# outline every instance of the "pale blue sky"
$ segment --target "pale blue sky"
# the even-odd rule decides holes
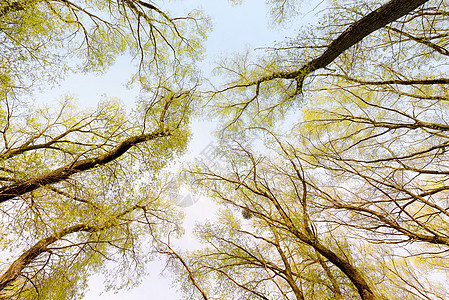
[[[258,0],[245,0],[243,4],[234,6],[226,0],[203,1],[199,0],[187,0],[169,1],[165,0],[160,6],[164,10],[173,11],[172,15],[181,15],[195,8],[200,8],[213,20],[213,30],[205,44],[207,51],[207,59],[203,63],[203,69],[210,71],[213,66],[213,62],[217,61],[221,56],[226,57],[232,53],[272,45],[273,40],[282,40],[285,34],[270,27],[268,11],[264,1]],[[90,73],[71,75],[57,87],[50,90],[46,90],[38,96],[45,102],[58,100],[62,95],[68,94],[76,96],[83,105],[96,105],[103,95],[120,98],[127,105],[133,105],[138,91],[131,91],[124,86],[135,71],[134,66],[131,62],[131,57],[124,56],[119,58],[105,75],[99,76]]]
[[[226,56],[236,52],[272,45],[273,41],[279,41],[288,35],[286,31],[294,32],[293,28],[282,28],[282,30],[275,30],[270,26],[268,8],[262,0],[245,0],[242,5],[233,6],[226,0],[201,1],[197,0],[185,0],[183,1],[166,1],[168,5],[158,4],[163,9],[170,9],[181,14],[194,8],[201,8],[211,17],[214,27],[206,43],[207,59],[204,65],[209,69],[220,56]],[[52,101],[65,94],[69,93],[77,97],[83,105],[95,105],[103,95],[120,98],[127,105],[133,105],[138,91],[131,91],[125,88],[126,83],[133,71],[130,67],[130,58],[122,57],[111,68],[108,73],[100,77],[89,74],[82,74],[71,76],[57,88],[45,93],[40,96],[45,101]],[[123,290],[116,294],[109,292],[99,295],[103,289],[103,278],[95,275],[91,280],[90,288],[83,300],[109,300],[148,299],[157,300],[161,299],[174,300],[179,299],[179,296],[170,284],[170,280],[160,275],[164,265],[159,262],[154,262],[147,266],[152,275],[145,279],[139,287],[129,290]],[[202,199],[194,205],[185,209],[187,217],[185,223],[187,231],[193,227],[194,223],[203,220],[207,211],[211,211],[211,204],[206,199]],[[208,131],[211,126],[202,126],[200,122],[193,125],[194,136],[190,152],[199,153],[212,139]],[[188,233],[182,244],[188,246],[191,242]]]

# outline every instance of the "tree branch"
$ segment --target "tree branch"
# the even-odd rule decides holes
[[[274,79],[294,79],[297,83],[296,94],[301,93],[304,79],[310,74],[317,70],[325,67],[335,60],[338,56],[351,47],[373,32],[402,17],[414,10],[429,0],[392,0],[351,25],[341,34],[337,38],[331,42],[325,51],[321,55],[305,64],[300,68],[294,71],[288,72],[277,72],[260,78],[246,85],[249,86],[257,85],[263,82],[270,81]]]
[[[96,157],[76,161],[52,171],[42,174],[30,179],[22,181],[0,188],[0,203],[7,201],[16,197],[30,192],[42,186],[56,183],[67,179],[74,174],[82,172],[108,163],[118,158],[132,147],[140,143],[148,141],[162,137],[169,136],[171,133],[160,129],[152,133],[139,135],[131,137],[123,141],[110,151]]]
[[[114,216],[112,216],[110,220],[100,225],[95,226],[86,224],[80,224],[68,227],[52,234],[48,237],[41,240],[25,252],[17,259],[10,266],[0,277],[0,292],[7,286],[19,277],[23,270],[36,258],[43,253],[48,251],[48,246],[70,234],[78,232],[88,232],[92,233],[102,231],[115,225],[117,219],[126,215],[140,207],[139,205],[135,205]]]
[[[47,251],[47,247],[51,244],[59,240],[63,237],[69,234],[82,231],[87,232],[93,232],[98,231],[100,227],[89,226],[87,225],[81,224],[79,225],[75,225],[57,232],[46,238],[41,240],[28,250],[23,253],[19,258],[14,261],[5,273],[0,276],[0,291],[4,289],[8,285],[19,277],[24,268],[37,257],[41,254]]]
[[[24,4],[17,1],[18,2],[9,2],[11,3],[6,2],[6,5],[0,7],[0,18],[6,15],[11,12],[14,12],[21,11],[25,10],[25,6]]]

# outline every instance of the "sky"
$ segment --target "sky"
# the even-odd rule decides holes
[[[171,6],[178,5],[177,10],[183,13],[183,8],[201,7],[211,17],[214,27],[205,45],[207,57],[206,65],[211,66],[211,62],[217,61],[220,56],[225,56],[237,52],[268,45],[280,37],[280,33],[269,26],[269,17],[265,6],[261,0],[247,0],[242,5],[232,6],[225,0],[215,0],[211,1],[174,1]],[[168,277],[171,274],[161,274],[165,264],[156,261],[147,265],[150,275],[135,289],[121,291],[116,294],[109,292],[100,294],[103,288],[101,275],[91,279],[90,290],[86,293],[85,300],[106,299],[110,300],[145,299],[160,299],[175,300],[180,298]],[[97,94],[86,97],[98,96],[104,93],[120,97],[129,97],[129,91],[120,88],[127,79],[126,72],[119,72],[127,68],[125,58],[116,63],[104,78],[99,78],[101,86],[105,83],[106,91],[88,91]],[[184,209],[186,216],[185,224],[186,232],[190,231],[196,222],[204,222],[204,216],[213,210],[207,199],[201,199],[195,204]],[[212,142],[212,137],[208,131],[202,130],[202,128],[211,128],[199,122],[192,126],[193,137],[190,149],[191,154],[199,155],[204,148]],[[74,84],[84,85],[81,76]],[[184,245],[189,243],[188,238],[184,240]]]
[[[164,0],[160,6],[164,11],[168,10],[173,15],[181,16],[196,8],[202,9],[212,19],[213,29],[205,43],[207,51],[207,57],[200,67],[207,72],[212,70],[213,63],[221,57],[225,57],[230,54],[260,47],[272,45],[273,41],[283,39],[282,31],[275,30],[270,24],[266,6],[262,0],[246,0],[240,5],[232,5],[226,0],[215,0],[211,1],[197,0],[180,0],[174,1]],[[91,73],[85,74],[81,73],[70,76],[58,86],[49,91],[47,90],[38,96],[44,101],[53,101],[68,93],[77,97],[82,104],[95,106],[102,96],[116,97],[128,105],[133,105],[138,92],[127,89],[125,85],[135,70],[134,66],[131,62],[131,57],[123,56],[119,58],[106,74],[99,76]]]
[[[314,15],[313,6],[325,0],[314,1],[310,0],[303,4],[306,18],[294,20],[285,25],[276,28],[270,24],[269,9],[263,0],[243,0],[242,5],[232,5],[226,0],[180,0],[176,1],[160,0],[153,0],[161,9],[180,15],[195,8],[202,8],[210,17],[214,26],[205,45],[207,58],[202,65],[206,74],[213,68],[214,62],[223,57],[228,57],[234,53],[246,51],[263,51],[258,49],[273,45],[274,41],[281,41],[288,36],[293,36],[299,25],[309,21]],[[124,104],[132,106],[138,94],[138,90],[129,90],[125,86],[131,75],[135,71],[130,63],[130,57],[125,56],[119,58],[106,74],[99,76],[92,74],[78,74],[70,76],[59,86],[38,96],[44,101],[53,101],[68,93],[77,97],[82,105],[90,105],[94,106],[104,97],[115,97],[121,99]],[[82,300],[127,300],[132,299],[173,300],[180,299],[180,296],[172,285],[169,272],[162,273],[164,269],[163,262],[155,261],[147,265],[150,275],[145,277],[139,286],[128,290],[122,290],[116,293],[112,292],[102,292],[104,288],[103,282],[104,278],[101,274],[90,277],[89,288]],[[214,209],[214,205],[208,199],[200,198],[198,202],[183,209],[186,215],[184,224],[187,234],[180,242],[187,249],[196,243],[189,233],[197,222],[204,222]],[[188,155],[191,159],[200,156],[202,151],[214,141],[210,130],[215,126],[205,121],[197,121],[192,124],[193,137],[189,146]]]
[[[161,1],[159,7],[182,15],[185,11],[189,11],[194,8],[201,8],[211,17],[214,28],[205,44],[207,58],[203,65],[207,72],[211,71],[211,65],[221,57],[225,57],[235,53],[273,45],[273,41],[280,41],[295,31],[294,22],[287,26],[277,29],[270,25],[270,17],[264,0],[244,0],[242,5],[233,6],[226,0],[201,1],[197,0],[185,0],[183,1]],[[55,100],[62,95],[69,93],[77,97],[82,105],[94,105],[103,97],[116,97],[122,100],[124,104],[132,106],[138,94],[137,90],[129,90],[124,86],[134,70],[131,67],[130,58],[125,56],[118,59],[106,74],[99,76],[91,74],[79,74],[71,76],[58,87],[39,95],[45,101]],[[102,293],[104,277],[95,275],[90,280],[89,289],[83,300],[95,300],[162,299],[175,300],[180,298],[175,289],[171,285],[170,279],[161,275],[164,265],[156,261],[147,266],[150,275],[136,288],[120,291],[116,294],[109,292]],[[189,150],[189,155],[194,157],[200,154],[213,140],[210,130],[211,126],[205,126],[204,122],[194,122],[192,127],[193,135]],[[192,229],[195,223],[204,221],[204,217],[212,210],[213,205],[206,199],[200,199],[197,203],[184,209],[186,214],[185,227],[187,232]],[[186,245],[192,242],[188,233],[182,242]]]

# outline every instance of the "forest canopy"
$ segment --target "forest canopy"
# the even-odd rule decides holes
[[[316,14],[317,22],[297,29],[295,34],[262,51],[258,50],[223,58],[216,66],[215,79],[205,77],[200,61],[204,59],[205,41],[213,20],[197,9],[176,17],[161,3],[136,0],[42,0],[24,1],[4,0],[0,5],[0,141],[0,208],[1,222],[0,299],[83,299],[91,275],[108,274],[105,289],[119,290],[136,286],[147,275],[147,262],[163,258],[183,298],[191,299],[449,299],[448,279],[449,213],[448,101],[447,88],[449,84],[445,60],[449,55],[449,3],[444,0],[324,1]],[[188,150],[192,122],[201,117],[217,119],[215,131],[220,143],[219,165],[208,162],[190,164],[180,182],[219,207],[213,221],[197,224],[193,234],[202,246],[192,250],[174,241],[183,234],[182,209],[173,203],[176,188],[166,170]],[[74,73],[105,73],[122,54],[133,58],[135,70],[130,81],[141,90],[133,108],[126,107],[116,99],[99,101],[95,108],[81,108],[69,95],[50,105],[27,100]],[[306,4],[293,0],[270,0],[265,3],[273,24],[282,30],[282,24],[298,15]],[[239,6],[244,1],[229,1]]]

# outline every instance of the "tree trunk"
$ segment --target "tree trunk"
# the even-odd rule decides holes
[[[295,79],[297,82],[297,93],[299,94],[302,90],[302,85],[306,76],[319,69],[326,67],[345,51],[362,40],[367,36],[373,32],[402,17],[408,14],[430,0],[392,0],[351,25],[334,40],[330,43],[325,51],[319,56],[303,65],[302,67],[294,71],[288,72],[280,72],[271,74],[263,77],[247,85],[259,85],[263,82],[279,78],[288,79]]]
[[[67,179],[74,174],[88,170],[108,163],[118,158],[132,147],[140,143],[152,140],[161,137],[171,135],[163,131],[158,131],[153,133],[130,137],[122,142],[110,151],[97,157],[87,159],[79,160],[55,170],[42,174],[30,179],[12,184],[4,187],[0,188],[0,203],[4,202],[37,189],[42,186],[56,183]]]

